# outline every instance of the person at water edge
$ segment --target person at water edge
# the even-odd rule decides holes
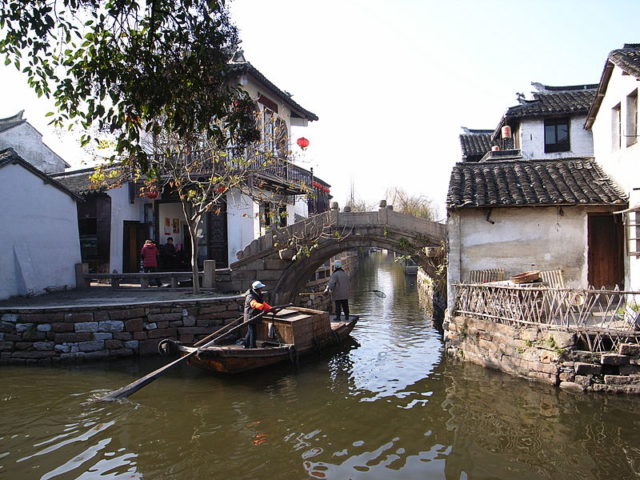
[[[342,268],[342,263],[340,260],[336,260],[334,264],[334,271],[331,276],[328,284],[325,290],[325,293],[330,292],[334,301],[335,309],[336,321],[340,321],[341,311],[344,311],[346,321],[349,321],[349,306],[348,302],[349,294],[349,278],[346,272]]]
[[[243,344],[245,348],[256,348],[256,324],[260,319],[263,314],[273,310],[273,307],[264,301],[262,289],[266,286],[261,282],[256,280],[252,284],[251,288],[246,293],[244,312],[244,321],[248,322],[246,335]]]
[[[141,250],[141,254],[143,266],[143,270],[147,273],[156,271],[158,266],[159,250],[158,248],[152,240],[148,239],[145,242]],[[159,279],[155,281],[159,287],[160,281]]]

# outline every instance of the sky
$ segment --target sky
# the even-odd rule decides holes
[[[415,196],[426,196],[433,204],[442,219],[451,167],[461,159],[459,138],[461,127],[494,129],[507,108],[515,104],[517,91],[530,95],[532,82],[554,85],[598,83],[608,53],[626,43],[640,43],[640,0],[233,0],[230,5],[233,20],[238,27],[246,59],[280,88],[294,94],[294,100],[320,117],[318,121],[292,131],[296,161],[330,184],[334,200],[344,207],[351,195],[375,207],[391,188],[400,188]],[[46,113],[52,109],[51,102],[36,97],[12,66],[1,66],[0,73],[4,88],[0,89],[0,119],[25,108],[25,116],[44,136],[44,141],[75,168],[82,168],[90,158],[78,146],[72,135],[55,131],[47,125]],[[294,143],[300,135],[310,139],[310,145],[303,153]]]

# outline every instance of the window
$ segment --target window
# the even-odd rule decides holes
[[[637,126],[638,110],[638,91],[636,90],[627,96],[626,107],[626,146],[628,147],[636,143],[638,138]]]
[[[569,118],[562,118],[560,119],[546,119],[544,123],[545,149],[545,153],[562,152],[570,151],[569,124]]]
[[[612,151],[616,151],[620,149],[621,145],[621,105],[619,104],[612,108]]]
[[[625,234],[627,242],[627,254],[630,256],[640,257],[640,211],[632,211],[625,214]]]
[[[274,112],[264,107],[263,116],[263,125],[264,145],[264,149],[266,152],[273,153],[275,152],[275,117]]]
[[[260,214],[261,233],[266,232],[275,227],[287,227],[287,207],[284,205],[272,202],[262,202],[260,205]]]

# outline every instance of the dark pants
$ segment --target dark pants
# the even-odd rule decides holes
[[[245,348],[257,348],[256,341],[256,327],[254,323],[250,322],[247,326],[247,334],[245,335],[243,344]]]
[[[336,321],[339,320],[341,314],[341,310],[344,310],[345,317],[348,322],[349,318],[349,309],[348,300],[346,299],[344,300],[335,300],[335,309]]]
[[[146,273],[150,273],[158,271],[156,266],[145,266],[144,268],[144,272]],[[161,282],[159,278],[155,278],[157,279],[154,279],[149,282],[150,284],[154,284],[157,286],[161,286]]]

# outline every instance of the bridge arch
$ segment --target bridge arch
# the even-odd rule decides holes
[[[414,258],[416,262],[428,271],[434,265],[429,260],[429,252],[439,250],[446,235],[446,225],[395,212],[389,208],[382,208],[377,212],[340,212],[336,209],[315,216],[285,228],[276,230],[254,241],[239,254],[239,260],[231,265],[233,283],[242,289],[248,288],[252,280],[259,279],[269,285],[273,302],[277,304],[289,303],[293,300],[320,266],[332,257],[344,251],[360,247],[374,247],[391,250]]]

